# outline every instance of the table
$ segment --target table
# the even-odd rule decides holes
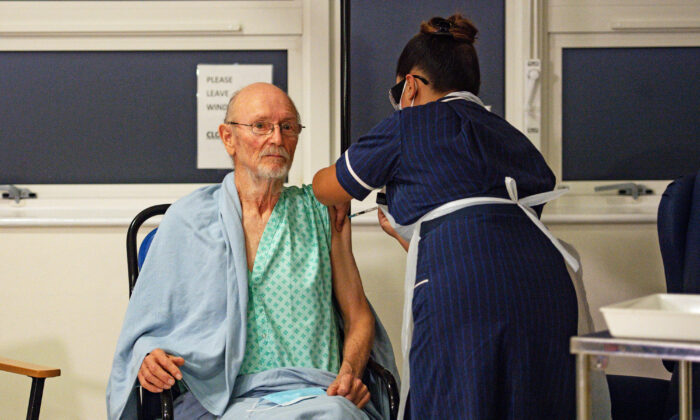
[[[692,415],[692,362],[700,362],[700,342],[662,340],[638,338],[624,338],[612,337],[608,330],[580,336],[572,337],[570,341],[570,352],[576,356],[577,420],[589,420],[591,415],[591,405],[589,375],[592,359],[594,355],[600,363],[609,356],[635,357],[672,360],[679,362],[679,414],[680,420],[690,420]]]

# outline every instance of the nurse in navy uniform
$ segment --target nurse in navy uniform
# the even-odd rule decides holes
[[[568,345],[577,328],[577,306],[575,294],[565,263],[578,270],[576,259],[572,259],[538,219],[544,203],[561,193],[554,189],[555,177],[538,151],[525,136],[500,117],[486,110],[479,97],[480,73],[474,42],[478,29],[460,14],[445,19],[437,17],[421,24],[420,32],[409,41],[398,60],[395,85],[390,91],[390,99],[397,110],[349,148],[335,164],[316,173],[313,183],[314,193],[322,203],[344,209],[351,198],[364,199],[371,190],[385,187],[389,217],[394,227],[384,228],[408,248],[402,348],[404,355],[401,413],[414,420],[439,419],[571,419],[575,417],[574,364]],[[410,235],[399,236],[410,225]]]

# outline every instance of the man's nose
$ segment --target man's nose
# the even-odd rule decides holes
[[[269,141],[270,143],[278,145],[281,145],[282,143],[283,138],[280,125],[279,124],[275,124],[274,126],[273,124],[273,130],[270,136]]]

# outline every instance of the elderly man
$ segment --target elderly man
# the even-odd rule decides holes
[[[349,222],[339,231],[331,227],[329,210],[316,200],[310,187],[283,187],[302,127],[294,104],[284,92],[271,84],[257,83],[242,89],[231,99],[224,124],[219,127],[220,136],[236,167],[220,185],[202,188],[173,204],[163,218],[131,298],[117,347],[107,393],[109,418],[135,418],[132,388],[137,378],[143,388],[155,393],[176,386],[184,392],[175,402],[175,418],[293,418],[364,419],[373,416],[367,387],[361,381],[375,332],[375,321],[365,297],[351,248]],[[344,326],[341,340],[332,301],[333,295],[338,303]]]

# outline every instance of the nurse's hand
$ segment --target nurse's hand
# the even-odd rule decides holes
[[[161,349],[155,349],[144,358],[137,376],[142,387],[151,392],[155,393],[159,393],[166,389],[170,389],[175,383],[175,379],[179,380],[183,378],[179,369],[185,362],[183,358],[167,354]]]
[[[361,380],[350,373],[343,373],[341,368],[341,371],[334,381],[329,387],[327,391],[327,395],[332,396],[336,395],[345,397],[361,409],[370,401],[370,394],[365,384]]]
[[[409,243],[395,231],[388,219],[381,209],[378,209],[377,212],[378,216],[378,220],[381,227],[387,234],[395,238],[403,248],[407,251],[409,247]]]

